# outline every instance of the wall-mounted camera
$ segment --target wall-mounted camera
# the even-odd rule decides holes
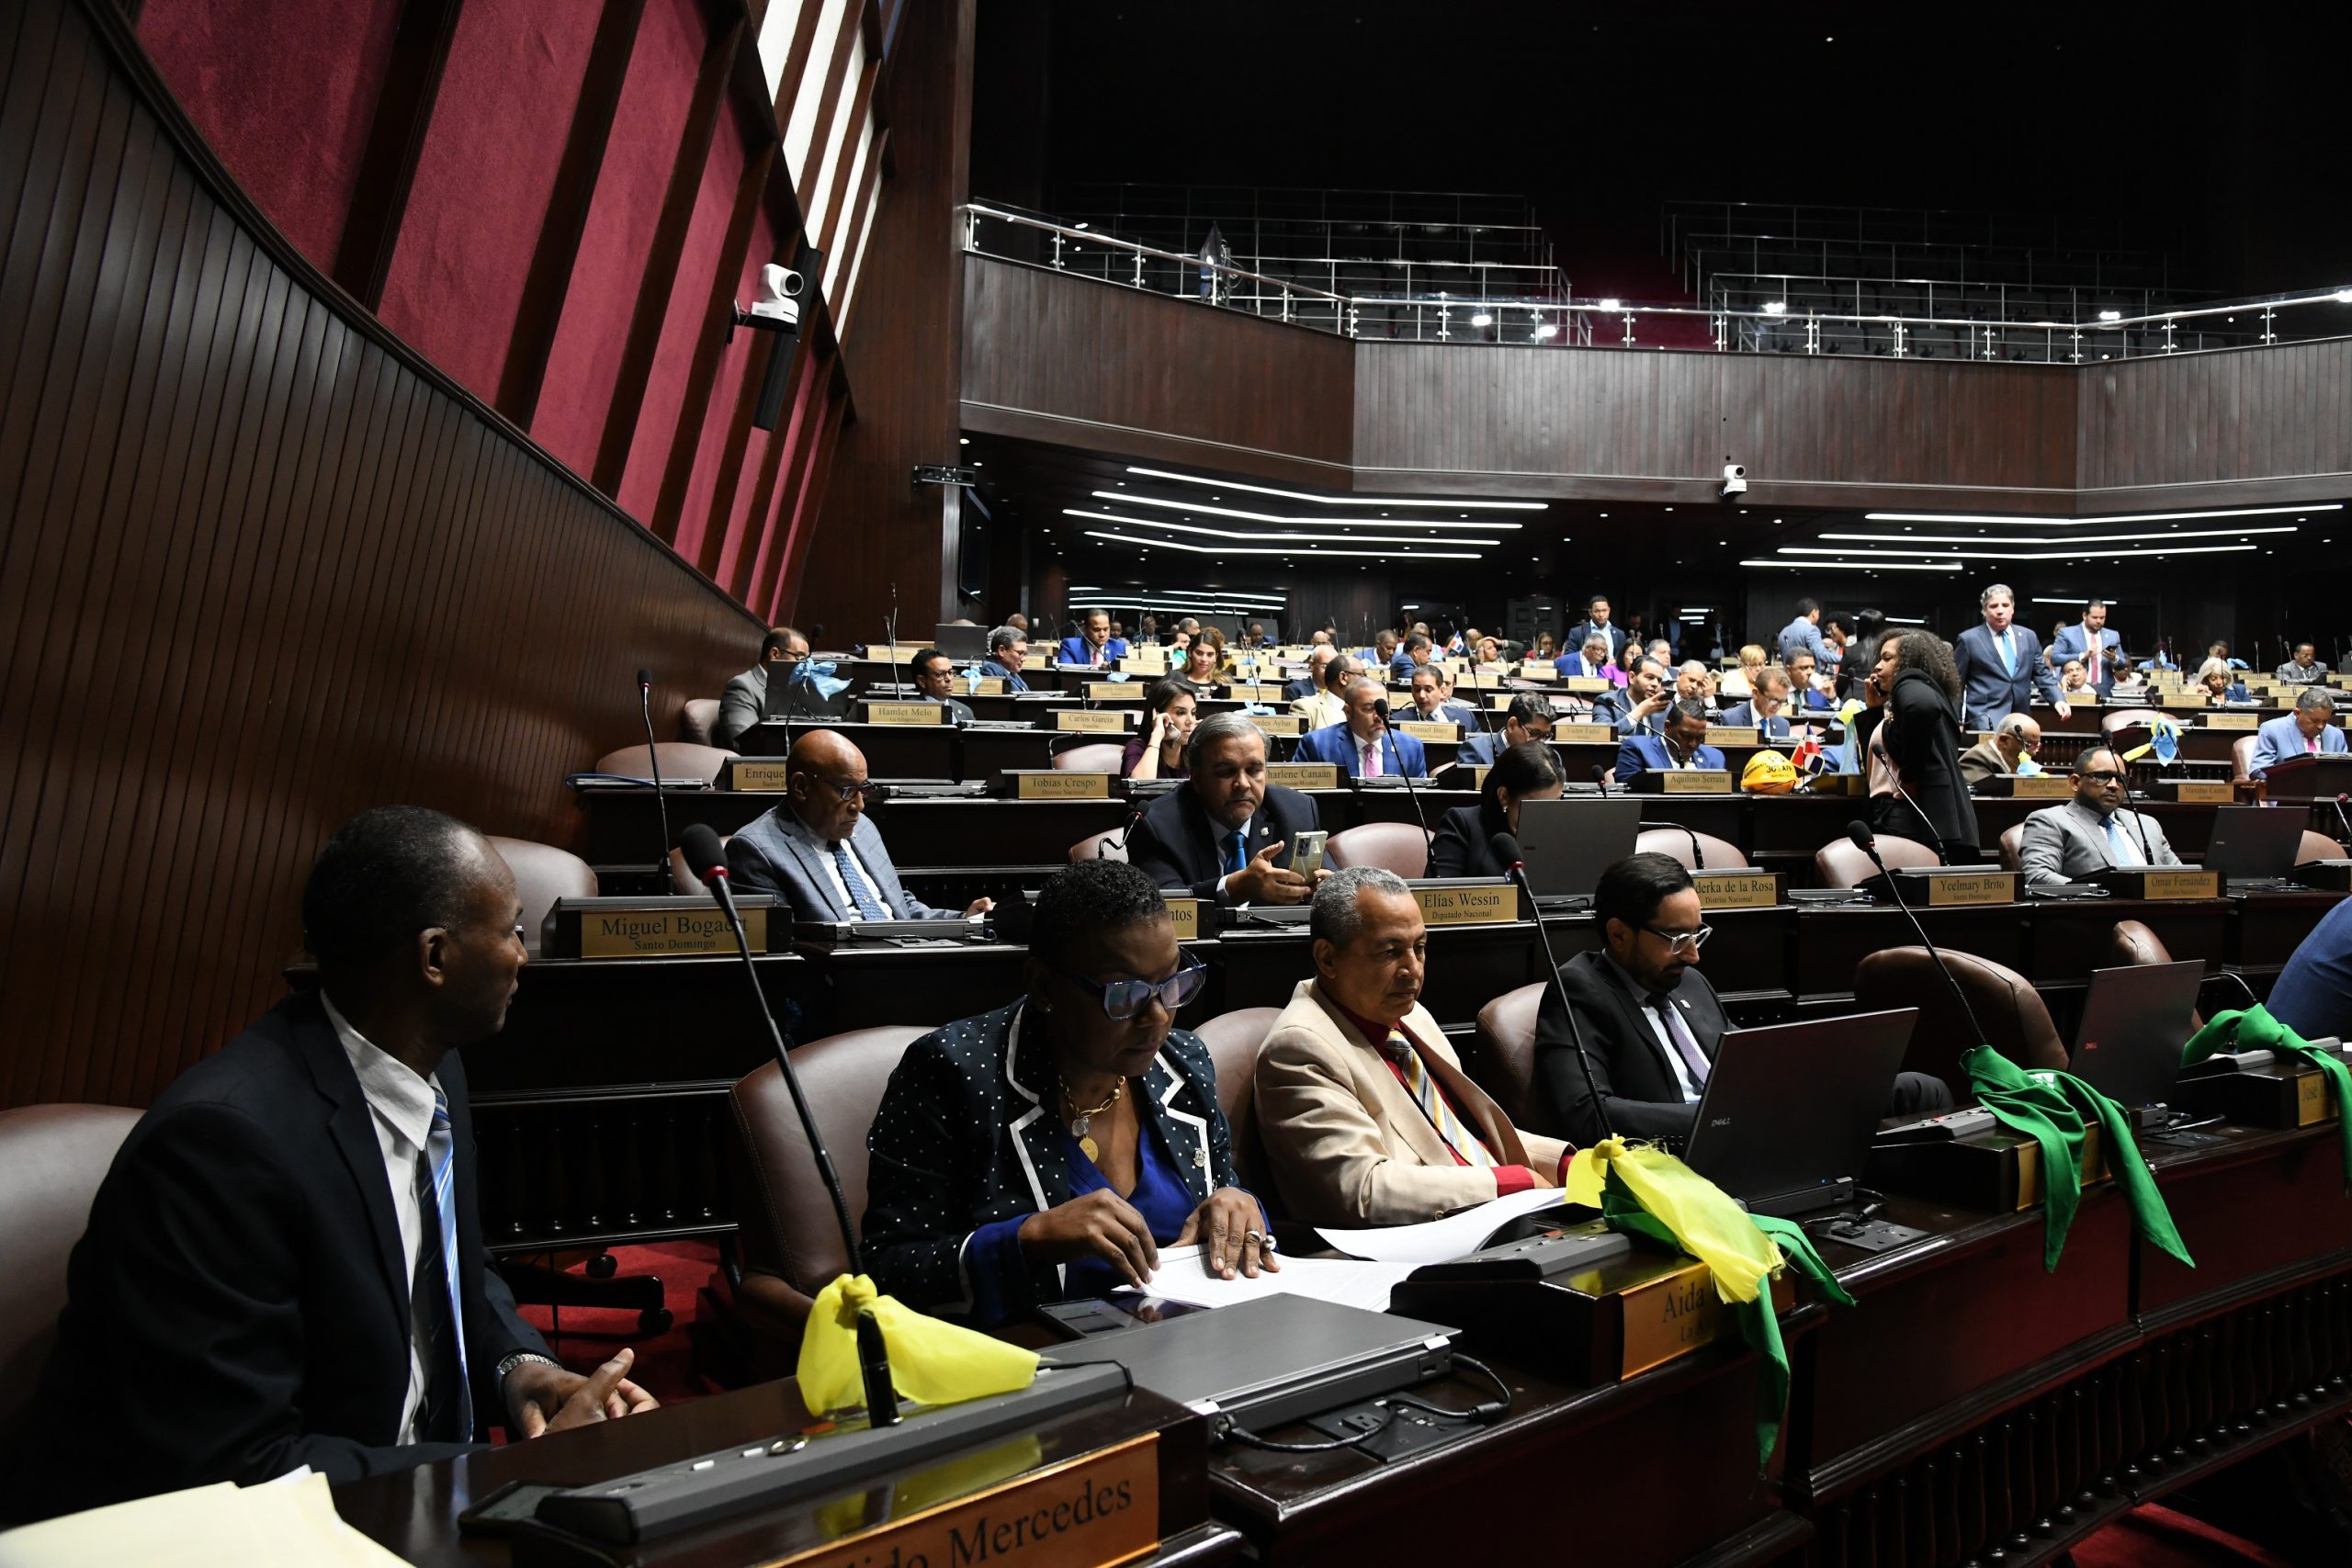
[[[1721,491],[1722,498],[1726,500],[1745,493],[1748,488],[1744,466],[1727,460],[1723,468],[1723,479]]]
[[[780,416],[793,357],[790,342],[798,335],[802,309],[802,298],[809,278],[821,276],[822,253],[804,246],[798,256],[798,269],[773,264],[762,266],[756,297],[749,310],[730,302],[729,343],[737,326],[779,334],[779,341],[771,345],[752,422],[756,428],[773,432]]]
[[[799,298],[806,284],[802,273],[773,263],[763,266],[755,299],[748,310],[740,305],[734,306],[733,318],[735,325],[797,335],[800,318]]]

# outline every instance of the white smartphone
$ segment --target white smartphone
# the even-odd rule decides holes
[[[1300,831],[1294,836],[1289,869],[1310,879],[1321,869],[1328,832],[1318,829]]]

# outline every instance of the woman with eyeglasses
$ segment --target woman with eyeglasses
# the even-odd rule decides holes
[[[1044,884],[1033,915],[1023,997],[1001,1010],[952,1024],[914,1043],[894,1070],[869,1134],[868,1205],[861,1226],[865,1257],[877,1287],[911,1305],[993,1325],[1044,1303],[1148,1284],[1165,1247],[1200,1245],[1202,1268],[1224,1279],[1278,1268],[1265,1213],[1236,1179],[1228,1124],[1218,1101],[1211,1056],[1197,1037],[1171,1027],[1175,1013],[1201,992],[1206,969],[1181,950],[1161,894],[1140,870],[1120,862],[1090,859],[1057,872]]]

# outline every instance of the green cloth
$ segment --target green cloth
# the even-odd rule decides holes
[[[2027,1071],[1989,1047],[1980,1044],[1961,1058],[1981,1104],[2007,1127],[2033,1138],[2040,1147],[2045,1223],[2045,1269],[2054,1271],[2079,1202],[2080,1158],[2089,1123],[2096,1119],[2102,1130],[2108,1167],[2123,1192],[2135,1231],[2185,1265],[2194,1268],[2120,1108],[2103,1094],[2069,1074],[2051,1070]]]
[[[2182,1066],[2199,1063],[2225,1046],[2233,1051],[2268,1049],[2284,1055],[2298,1055],[2317,1067],[2327,1078],[2335,1095],[2346,1192],[2352,1192],[2352,1072],[2337,1055],[2316,1048],[2258,1004],[2245,1010],[2219,1013],[2185,1044]]]

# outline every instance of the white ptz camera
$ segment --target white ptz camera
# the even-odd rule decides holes
[[[799,297],[806,284],[802,273],[771,263],[762,267],[758,290],[753,303],[748,311],[738,306],[735,311],[735,324],[756,329],[797,335],[800,316]]]
[[[1722,497],[1727,499],[1746,493],[1747,487],[1745,466],[1726,461],[1723,468]]]

